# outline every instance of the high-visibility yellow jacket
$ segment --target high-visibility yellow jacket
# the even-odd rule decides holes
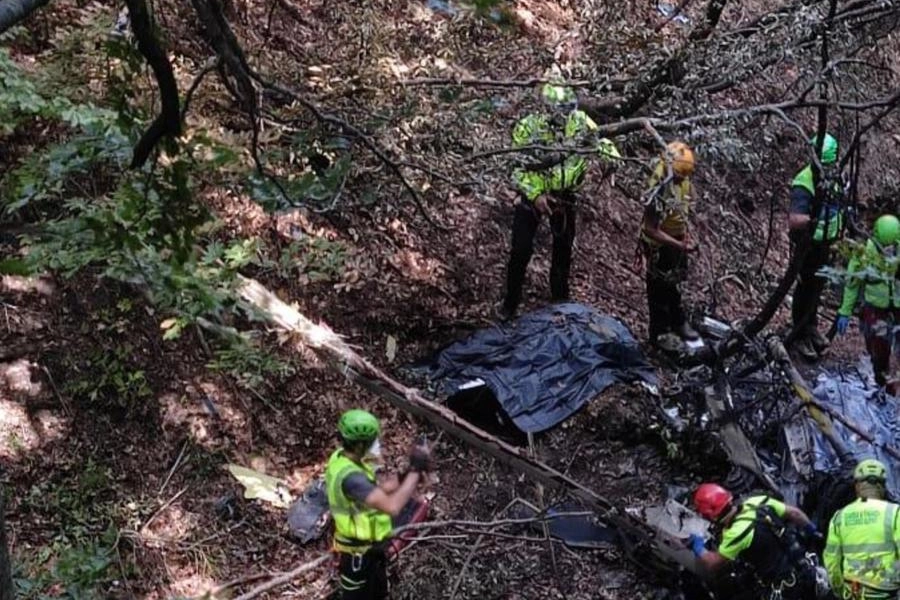
[[[373,468],[364,462],[361,466],[343,454],[343,449],[338,449],[330,457],[325,471],[326,489],[330,511],[335,524],[334,549],[339,552],[354,554],[362,554],[374,544],[389,538],[393,529],[391,515],[365,505],[346,496],[342,486],[345,478],[354,473],[363,473],[371,482],[375,483],[375,473]]]
[[[858,499],[836,513],[830,523],[824,556],[824,561],[834,593],[846,600],[885,597],[885,592],[894,593],[900,588],[900,580],[898,544],[900,544],[900,512],[897,505],[883,500],[873,499]]]
[[[842,302],[837,313],[845,317],[851,315],[858,299],[860,287],[863,287],[863,296],[865,303],[878,308],[900,307],[900,287],[895,280],[898,267],[898,259],[895,246],[890,248],[891,252],[887,253],[877,245],[874,240],[869,239],[861,252],[855,253],[848,263],[847,272],[847,280],[844,287]]]
[[[838,207],[825,205],[820,208],[819,213],[816,217],[816,229],[813,235],[814,241],[833,241],[837,239],[843,226],[843,211]],[[807,166],[797,173],[792,182],[792,187],[800,187],[815,197],[814,179],[811,164]],[[836,183],[835,194],[841,194],[840,185]]]
[[[581,141],[599,127],[584,111],[574,109],[567,117],[562,133],[554,131],[545,115],[529,114],[518,122],[512,131],[512,146],[518,148],[531,145],[553,146]],[[558,164],[546,170],[536,171],[520,168],[513,171],[513,180],[520,191],[532,202],[544,192],[575,190],[581,185],[588,165],[584,156],[577,154],[571,154]],[[610,161],[621,157],[613,141],[602,137],[595,145],[597,153],[602,159]]]

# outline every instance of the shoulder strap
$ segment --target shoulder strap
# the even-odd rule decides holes
[[[756,524],[764,524],[777,539],[781,540],[782,534],[778,532],[774,526],[774,521],[773,517],[780,519],[771,507],[766,504],[769,497],[765,495],[758,505],[753,506],[754,512],[752,516],[737,517],[734,522],[752,522],[752,526],[749,526],[731,541],[731,544],[737,543],[745,538],[753,529]],[[765,511],[765,515],[760,514],[761,511]]]

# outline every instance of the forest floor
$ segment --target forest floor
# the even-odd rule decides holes
[[[276,387],[260,380],[250,385],[208,365],[216,359],[198,330],[187,331],[179,340],[162,342],[158,315],[127,288],[96,282],[85,274],[67,282],[4,276],[0,290],[0,456],[3,485],[9,492],[7,525],[21,580],[38,581],[64,571],[91,582],[91,568],[105,573],[98,597],[158,599],[198,595],[245,576],[285,571],[327,550],[327,538],[303,548],[286,539],[283,510],[239,499],[234,514],[224,516],[214,507],[239,487],[222,465],[235,462],[286,479],[295,495],[320,474],[335,443],[334,424],[342,409],[362,405],[377,413],[385,425],[384,446],[389,465],[402,468],[406,448],[419,432],[436,433],[372,395],[353,387],[310,357],[293,358],[287,344],[278,353],[293,369]],[[248,198],[208,188],[203,195],[231,235],[266,240],[272,253],[288,245],[296,230],[338,241],[348,250],[341,276],[322,282],[260,268],[248,271],[312,318],[324,321],[389,372],[491,323],[493,305],[501,299],[513,204],[502,165],[472,189],[435,184],[426,197],[428,210],[448,231],[429,228],[411,203],[385,200],[396,188],[379,172],[379,200],[329,218],[302,210],[269,217]],[[480,77],[541,77],[548,56],[587,53],[586,35],[564,33],[578,15],[553,3],[521,2],[520,26],[511,33],[462,15],[450,18],[417,3],[367,2],[364,8],[293,1],[307,16],[305,26],[280,13],[260,41],[268,7],[247,2],[239,19],[253,59],[275,70],[284,55],[297,73],[322,64],[339,90],[321,90],[349,115],[361,113],[369,98],[355,98],[338,85],[372,65],[421,63],[423,72],[448,55]],[[702,247],[692,263],[685,299],[695,314],[735,320],[755,313],[788,263],[784,187],[801,160],[799,149],[773,147],[768,169],[753,173],[704,170],[701,155],[694,237]],[[658,585],[612,551],[577,552],[544,543],[475,538],[418,542],[400,556],[396,598],[619,598],[652,595]],[[537,438],[538,456],[621,506],[651,504],[665,497],[667,484],[687,485],[721,472],[692,470],[669,457],[652,398],[638,387],[608,390],[565,425]],[[619,318],[642,340],[647,331],[643,280],[631,267],[641,207],[628,193],[589,177],[579,215],[572,283],[573,298]],[[444,435],[436,446],[433,518],[490,520],[516,496],[535,500],[534,484]],[[474,138],[503,146],[512,119],[529,108],[530,91],[479,96],[465,89],[452,105],[443,105],[438,89],[402,88],[404,103],[413,97],[427,118],[395,141],[397,149],[410,150],[424,131],[446,129],[445,148],[475,148]],[[549,231],[542,226],[530,268],[524,311],[548,302]],[[325,598],[331,573],[320,569],[269,597]],[[225,119],[214,89],[196,99],[197,123]],[[630,6],[618,18],[651,24],[658,17],[651,8]],[[177,51],[201,64],[203,58],[185,35]],[[835,354],[858,352],[857,340],[836,341]],[[498,113],[476,114],[481,102],[505,103]],[[370,112],[397,108],[379,92]],[[358,180],[345,194],[358,201],[366,186]],[[388,336],[397,340],[396,358],[387,358]],[[261,341],[277,348],[278,335],[267,331]],[[331,35],[331,55],[315,45]],[[772,326],[783,326],[788,310],[782,307]],[[364,49],[354,46],[358,34],[371,37]],[[401,36],[417,36],[415,46],[395,42]],[[739,22],[743,14],[727,14],[726,23]],[[446,173],[457,181],[470,173]]]

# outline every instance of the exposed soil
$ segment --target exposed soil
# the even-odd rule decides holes
[[[309,356],[295,357],[274,333],[263,333],[260,342],[292,362],[295,372],[282,380],[263,383],[255,394],[227,375],[208,369],[207,341],[194,329],[172,343],[161,341],[160,319],[136,291],[83,276],[71,281],[29,281],[5,276],[0,289],[0,450],[3,483],[10,492],[8,525],[13,554],[33,569],[48,569],[39,553],[78,532],[100,535],[112,523],[118,532],[118,575],[101,597],[157,599],[197,595],[251,574],[284,571],[328,550],[327,538],[302,548],[284,537],[284,511],[238,498],[233,512],[214,508],[239,488],[222,466],[230,461],[286,479],[295,495],[319,475],[334,444],[333,425],[343,409],[367,406],[385,422],[384,447],[390,466],[401,468],[409,442],[428,427],[345,381]],[[452,74],[504,78],[540,76],[555,57],[585,66],[604,49],[588,24],[579,30],[575,3],[519,2],[517,28],[507,30],[468,16],[443,17],[418,2],[296,2],[302,23],[263,3],[234,2],[237,26],[260,69],[286,81],[302,79],[304,88],[344,114],[377,121],[388,114],[379,141],[394,150],[416,156],[459,158],[477,149],[504,146],[512,121],[531,107],[531,91],[481,92],[464,89],[449,103],[438,89],[402,88],[395,80],[432,72],[440,60],[454,65]],[[246,197],[216,189],[202,189],[204,199],[226,225],[223,235],[258,236],[273,257],[300,234],[339,240],[351,250],[344,273],[338,281],[316,282],[295,272],[248,271],[313,318],[324,321],[389,371],[489,323],[492,306],[501,296],[514,198],[505,182],[508,165],[499,159],[488,169],[445,173],[453,180],[483,179],[484,185],[454,187],[434,178],[426,196],[428,212],[449,230],[432,229],[375,163],[347,186],[348,210],[329,218],[303,210],[271,217]],[[732,320],[756,313],[788,262],[784,186],[802,160],[797,145],[778,139],[765,147],[766,169],[751,172],[720,162],[698,170],[695,237],[701,245],[686,286],[686,302],[694,312]],[[661,585],[627,564],[616,551],[573,552],[559,545],[473,537],[417,542],[400,557],[395,590],[398,598],[494,598],[621,598],[652,595]],[[565,424],[537,439],[537,455],[622,506],[656,502],[666,496],[666,484],[692,484],[699,474],[668,455],[654,399],[638,389],[616,387]],[[641,208],[636,200],[591,173],[582,193],[572,285],[574,299],[620,317],[639,338],[645,335],[644,285],[631,266]],[[435,449],[439,468],[431,486],[434,518],[492,520],[516,496],[537,502],[534,484],[444,435]],[[548,301],[549,231],[542,226],[530,268],[524,311]],[[187,23],[189,7],[163,2],[174,50],[201,65],[207,54],[193,34],[179,35],[179,14]],[[582,8],[607,25],[653,23],[659,17],[647,4],[631,3],[615,13],[586,2]],[[197,95],[191,120],[198,126],[229,119],[219,83]],[[320,570],[268,596],[286,598],[326,597],[331,573]],[[101,356],[113,361],[126,383],[104,380],[96,396]],[[859,349],[857,340],[836,342],[835,356],[852,357]],[[615,178],[628,189],[640,188],[637,173],[626,170]],[[384,350],[389,335],[397,339],[397,358],[389,363]],[[63,2],[47,12],[56,24],[72,7]],[[652,144],[623,146],[628,155],[652,154]],[[494,100],[501,109],[480,113],[480,103]],[[724,20],[733,25],[743,16],[735,8]],[[772,324],[783,326],[788,311],[783,308]],[[403,117],[409,105],[424,118]],[[763,133],[743,131],[751,142]],[[372,187],[376,202],[363,204]],[[741,11],[764,5],[746,1]]]

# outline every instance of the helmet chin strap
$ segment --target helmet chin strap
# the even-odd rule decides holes
[[[714,525],[720,529],[732,519],[735,517],[738,511],[738,507],[736,503],[732,501],[715,522]]]

